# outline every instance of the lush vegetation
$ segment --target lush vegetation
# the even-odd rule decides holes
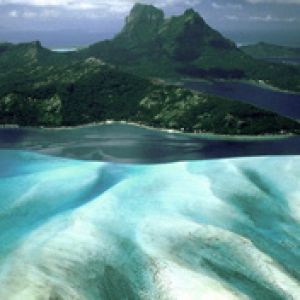
[[[249,105],[230,100],[225,100],[221,98],[209,96],[176,87],[171,86],[163,88],[157,86],[152,92],[142,99],[139,104],[141,115],[137,120],[141,119],[152,126],[158,127],[182,129],[189,132],[209,132],[221,134],[248,134],[283,133],[293,132],[294,133],[300,133],[300,128],[299,123],[279,116],[273,113],[262,110]]]
[[[126,71],[146,77],[175,78],[188,77],[239,79],[247,79],[262,80],[274,86],[288,90],[300,91],[300,68],[255,60],[254,58],[240,50],[236,45],[208,26],[200,15],[191,9],[186,11],[183,15],[165,19],[162,11],[150,5],[135,5],[126,21],[125,27],[114,39],[97,43],[79,52],[78,57],[86,57],[93,56],[115,65]]]
[[[197,93],[174,86],[167,86],[120,71],[96,58],[88,58],[80,61],[75,58],[66,59],[64,54],[54,53],[42,48],[39,42],[19,45],[3,45],[4,50],[0,55],[0,66],[2,70],[0,77],[0,124],[16,124],[30,126],[67,126],[110,120],[125,120],[163,128],[181,129],[190,132],[211,132],[223,134],[256,134],[279,133],[300,133],[300,124],[296,122],[242,103],[226,100]],[[10,66],[15,62],[15,67]]]

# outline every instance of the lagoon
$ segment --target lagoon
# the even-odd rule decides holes
[[[99,161],[143,164],[173,162],[187,160],[198,160],[222,158],[270,155],[300,155],[300,136],[267,136],[263,137],[231,136],[226,136],[191,134],[185,134],[148,128],[135,125],[117,123],[72,128],[50,129],[26,128],[0,128],[0,149],[7,150],[19,150],[34,151],[39,153],[68,158]]]
[[[188,299],[192,300],[205,299],[297,299],[300,292],[299,247],[300,201],[299,176],[300,156],[232,159],[224,160],[183,161],[171,164],[145,165],[90,162],[58,158],[25,151],[8,151],[2,150],[0,156],[0,299],[20,300],[79,299],[85,300],[110,299]]]
[[[239,101],[244,102],[266,109],[284,116],[298,120],[300,119],[300,94],[274,90],[269,88],[264,88],[254,84],[236,81],[185,81],[184,86],[190,89],[203,92],[208,94]]]

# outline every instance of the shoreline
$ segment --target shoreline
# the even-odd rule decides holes
[[[149,130],[172,134],[188,136],[192,138],[214,139],[233,140],[245,140],[249,141],[254,140],[275,140],[293,137],[299,136],[295,134],[268,134],[250,135],[244,134],[235,135],[219,134],[207,132],[198,133],[196,132],[185,132],[180,130],[174,129],[162,128],[154,127],[145,124],[127,121],[116,121],[108,120],[106,121],[89,123],[72,126],[47,127],[45,126],[20,126],[16,124],[8,125],[0,125],[0,129],[38,129],[50,131],[69,130],[89,128],[93,127],[109,125],[126,125]]]

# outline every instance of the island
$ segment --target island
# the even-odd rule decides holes
[[[295,90],[299,89],[300,70],[294,67],[257,61],[237,48],[235,44],[207,25],[201,16],[193,10],[187,10],[180,16],[165,18],[162,11],[150,5],[135,4],[127,20],[124,29],[112,41],[103,41],[86,48],[74,52],[60,53],[44,48],[39,41],[15,45],[7,43],[0,44],[0,124],[26,126],[43,126],[50,127],[71,126],[108,121],[123,121],[146,125],[156,128],[174,129],[187,132],[239,135],[294,134],[300,133],[299,122],[247,104],[189,90],[177,85],[167,84],[163,80],[175,80],[190,76],[200,78],[221,78],[225,79],[244,78],[261,79],[280,87],[290,87]]]

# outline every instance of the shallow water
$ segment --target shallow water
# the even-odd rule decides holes
[[[115,299],[240,299],[299,299],[300,231],[300,158],[295,156],[182,162],[154,165],[122,164],[73,160],[52,157],[24,151],[9,151],[1,150],[0,158],[0,299],[18,300],[53,299]]]
[[[171,299],[190,300],[213,299],[296,299],[300,293],[300,176],[300,156],[290,154],[300,154],[300,138],[241,140],[211,136],[199,137],[148,129],[129,125],[114,124],[70,129],[51,130],[41,129],[0,129],[0,300],[40,300],[59,299],[70,300]],[[248,157],[262,155],[267,157]],[[244,158],[227,157],[248,156]]]

